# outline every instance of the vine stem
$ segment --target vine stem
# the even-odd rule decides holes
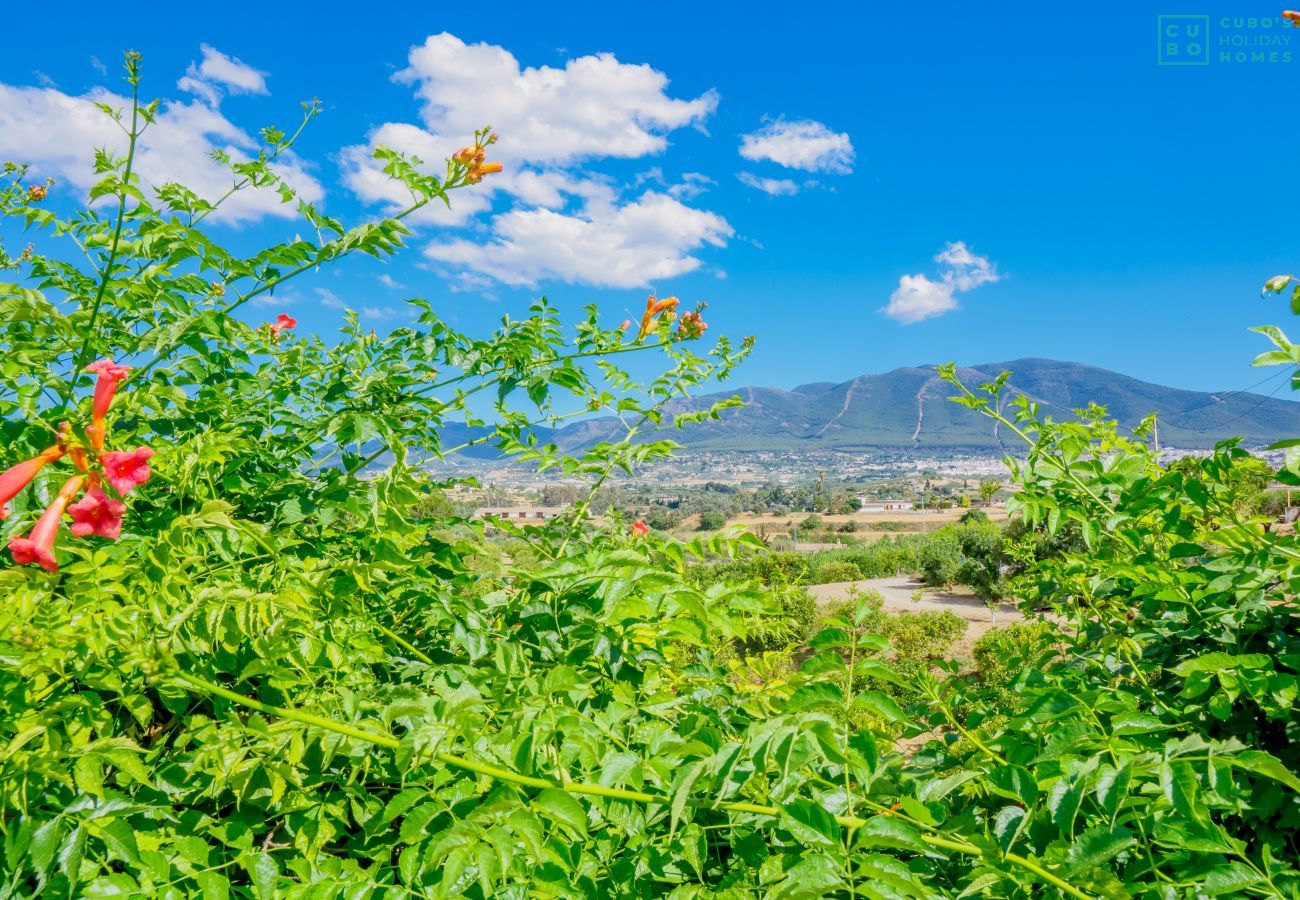
[[[561,790],[571,794],[596,796],[645,804],[670,805],[672,801],[669,796],[557,779],[534,777],[444,752],[434,752],[431,757],[445,765],[523,787]],[[192,688],[268,715],[312,726],[393,750],[400,749],[400,741],[389,734],[375,732],[300,710],[274,706],[225,688],[199,676],[177,671],[172,678]],[[1031,872],[1077,900],[1095,900],[1092,896],[1079,890],[1034,861],[1017,854],[1005,853],[1000,858]],[[920,839],[930,846],[972,856],[987,857],[991,854],[975,845],[927,834],[919,834]],[[779,817],[780,809],[774,806],[742,802],[713,802],[708,807],[725,811],[772,817]],[[834,816],[835,820],[842,828],[857,829],[867,824],[867,820],[854,816]]]
[[[139,75],[136,62],[132,62],[130,72],[132,88],[132,113],[127,154],[114,232],[110,250],[101,274],[96,295],[80,348],[73,360],[73,378],[87,362],[87,353],[94,335],[94,330],[118,254],[126,211],[127,193],[130,187],[137,142],[141,132],[138,127],[139,111]]]

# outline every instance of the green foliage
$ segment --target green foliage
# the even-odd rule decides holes
[[[699,519],[698,530],[705,531],[716,531],[726,527],[726,517],[723,513],[714,511],[706,511],[701,513]]]
[[[830,583],[854,581],[861,578],[861,570],[851,562],[844,560],[833,560],[817,568],[817,576],[819,583]]]
[[[973,645],[972,652],[976,668],[976,678],[980,686],[995,694],[986,702],[995,709],[1013,704],[1012,680],[1021,674],[1036,671],[1054,655],[1054,631],[1047,622],[1016,622],[1004,627],[992,629],[980,637]]]
[[[379,338],[351,319],[334,345],[250,326],[237,313],[288,280],[359,252],[383,257],[401,248],[406,214],[474,181],[454,158],[438,178],[416,161],[381,149],[386,171],[414,197],[407,212],[350,228],[301,203],[306,235],[242,258],[220,247],[201,225],[219,205],[172,184],[147,197],[127,155],[99,154],[98,203],[60,217],[9,168],[0,212],[31,229],[32,252],[4,255],[9,281],[0,285],[0,415],[5,469],[48,446],[60,421],[85,441],[88,360],[108,356],[134,366],[109,419],[114,447],[153,446],[155,477],[132,493],[121,540],[60,536],[58,573],[5,564],[0,579],[0,896],[863,897],[1296,897],[1300,807],[1298,542],[1242,512],[1236,490],[1251,458],[1231,442],[1186,469],[1169,471],[1094,408],[1074,423],[1042,421],[1030,401],[1002,397],[1003,377],[977,395],[946,370],[966,405],[1028,441],[1026,458],[1009,460],[1026,535],[1069,536],[1045,552],[1013,555],[1027,608],[1050,607],[1041,639],[1021,630],[984,648],[1007,662],[968,679],[940,659],[961,624],[944,615],[884,616],[870,594],[832,611],[804,648],[756,651],[759,641],[802,642],[812,604],[798,585],[828,562],[895,569],[916,563],[932,542],[958,558],[993,548],[986,522],[946,529],[937,540],[884,542],[812,561],[765,553],[757,538],[680,541],[593,524],[588,512],[611,475],[672,452],[669,442],[638,440],[643,428],[714,418],[727,403],[671,419],[666,405],[737,364],[747,349],[724,342],[698,356],[662,321],[631,340],[592,312],[567,331],[546,302],[482,338],[459,333],[418,300],[416,323]],[[447,450],[442,435],[467,421],[502,450],[588,487],[565,517],[528,527],[457,520],[417,465]],[[537,441],[529,425],[600,407],[618,410],[627,432],[570,458]],[[236,190],[269,189],[296,203],[271,164],[295,139],[267,129],[261,156],[233,166]],[[22,535],[69,464],[59,461],[13,502],[2,536]],[[667,372],[642,383],[617,363],[631,352],[662,353]],[[156,107],[136,101],[117,115],[132,144]],[[475,420],[469,397],[494,397],[491,422]]]
[[[925,582],[932,586],[947,586],[957,583],[962,571],[964,562],[961,544],[955,529],[943,528],[933,533],[921,544],[917,559],[919,570]]]

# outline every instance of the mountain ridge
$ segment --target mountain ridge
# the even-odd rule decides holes
[[[955,390],[937,375],[937,365],[904,366],[881,374],[864,374],[844,382],[809,382],[791,390],[754,385],[672,402],[666,410],[674,414],[705,408],[718,400],[740,395],[747,406],[723,412],[721,419],[672,432],[673,439],[690,449],[751,451],[772,450],[1004,449],[991,421],[948,399]],[[1163,386],[1083,363],[1028,357],[1015,360],[958,367],[958,375],[972,388],[1010,370],[1009,390],[1040,404],[1040,413],[1058,420],[1074,417],[1074,411],[1096,402],[1130,431],[1149,413],[1157,413],[1161,444],[1184,449],[1204,449],[1227,437],[1242,437],[1248,445],[1259,446],[1300,434],[1300,402],[1240,391],[1201,392]],[[545,436],[572,451],[617,435],[617,421],[597,417],[569,425]]]

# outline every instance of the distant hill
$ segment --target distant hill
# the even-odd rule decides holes
[[[727,411],[719,422],[708,422],[671,435],[688,448],[743,451],[836,449],[846,451],[909,448],[940,449],[999,449],[1003,446],[990,421],[948,399],[954,390],[938,377],[935,366],[900,368],[880,375],[864,375],[840,384],[826,382],[806,384],[789,391],[754,386],[679,402],[674,412],[700,408],[722,398],[738,395],[748,404],[742,409]],[[1006,370],[1011,371],[1010,390],[1042,404],[1042,413],[1059,420],[1073,417],[1073,411],[1096,401],[1124,426],[1130,429],[1151,412],[1158,414],[1161,445],[1188,449],[1207,448],[1227,437],[1241,437],[1253,447],[1300,435],[1300,403],[1241,392],[1204,393],[1161,386],[1088,365],[1033,358],[961,368],[958,373],[972,388]],[[563,447],[577,450],[617,433],[612,419],[592,419],[568,426],[548,435]]]

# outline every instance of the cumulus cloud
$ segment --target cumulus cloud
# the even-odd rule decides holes
[[[668,77],[650,66],[622,63],[608,52],[571,59],[563,68],[522,66],[507,49],[485,43],[468,45],[451,33],[433,35],[410,53],[408,67],[397,74],[396,81],[415,86],[425,127],[435,134],[464,137],[485,124],[484,115],[507,140],[517,159],[538,162],[564,162],[586,157],[634,158],[661,152],[667,147],[667,132],[701,122],[715,110],[719,98],[711,91],[689,101],[667,96]]]
[[[988,258],[974,253],[961,241],[947,244],[933,259],[941,265],[937,281],[923,274],[903,275],[883,312],[904,324],[910,324],[947,313],[960,307],[955,294],[972,290],[980,285],[999,281],[1002,277]]]
[[[793,120],[775,119],[753,132],[742,136],[740,156],[752,161],[771,161],[786,167],[807,171],[846,174],[851,172],[855,157],[855,152],[848,134],[834,132],[824,124],[813,120]]]
[[[245,73],[255,71],[219,53],[204,73],[209,58],[194,70],[193,79],[206,79],[207,93],[198,90],[201,101],[167,100],[138,143],[136,169],[144,183],[156,187],[169,182],[181,183],[208,200],[216,200],[230,188],[235,176],[210,157],[214,150],[221,150],[237,161],[251,158],[258,150],[257,139],[222,115],[216,103],[220,87],[264,93],[265,84]],[[47,87],[18,86],[0,83],[0,157],[32,163],[36,175],[51,175],[80,189],[89,188],[97,179],[92,167],[95,148],[107,148],[120,155],[125,152],[126,135],[95,103],[129,112],[130,99],[99,88],[78,96]],[[282,204],[275,191],[249,188],[229,198],[215,216],[226,222],[248,222],[268,216],[296,216],[295,206]],[[298,157],[286,152],[273,167],[307,202],[317,202],[325,195],[322,186]]]
[[[205,44],[201,45],[202,60],[189,66],[185,75],[176,83],[179,89],[199,95],[211,104],[218,103],[222,90],[232,93],[258,94],[265,95],[269,93],[266,86],[266,74]]]
[[[744,184],[773,196],[792,195],[797,193],[801,187],[792,179],[780,179],[758,176],[751,173],[742,171],[736,176]]]
[[[463,240],[435,243],[425,250],[428,258],[512,285],[532,285],[547,278],[601,287],[632,288],[695,271],[703,262],[691,254],[706,245],[722,246],[734,231],[724,218],[710,212],[694,209],[663,193],[648,191],[629,203],[590,202],[578,213],[568,214],[546,209],[515,210],[496,216],[492,222],[492,239],[486,242]]]
[[[723,217],[684,205],[714,183],[705,175],[691,171],[671,183],[657,166],[637,178],[632,187],[637,192],[647,180],[660,186],[627,201],[615,180],[590,170],[588,163],[611,158],[638,158],[663,153],[673,130],[701,126],[718,104],[712,91],[688,100],[669,95],[667,75],[647,65],[623,63],[609,53],[579,57],[560,67],[525,67],[502,46],[467,43],[444,32],[413,48],[396,82],[413,86],[421,124],[389,122],[372,129],[364,143],[345,148],[340,155],[344,183],[361,198],[397,210],[413,202],[406,190],[385,177],[373,157],[374,148],[383,145],[421,158],[425,170],[440,175],[446,158],[489,120],[501,137],[491,154],[506,170],[453,197],[452,208],[430,203],[410,219],[416,223],[480,230],[474,239],[436,240],[426,255],[458,274],[462,284],[484,286],[496,282],[528,286],[546,278],[603,286],[640,286],[656,279],[691,271],[702,264],[693,252],[707,245],[721,246],[733,232]]]
[[[504,163],[505,172],[458,196],[453,211],[428,209],[424,220],[448,225],[464,222],[490,207],[497,192],[517,197],[526,203],[553,208],[563,205],[563,195],[585,196],[601,187],[582,185],[571,164],[582,159],[643,157],[665,151],[669,132],[686,126],[700,126],[716,107],[717,96],[712,91],[687,101],[668,95],[668,76],[648,66],[622,63],[609,53],[571,59],[564,68],[524,66],[505,48],[484,43],[469,45],[451,34],[435,34],[411,50],[407,65],[394,80],[414,86],[422,124],[387,122],[370,131],[364,144],[347,147],[341,153],[345,184],[363,199],[386,203],[395,208],[411,203],[407,191],[387,178],[372,154],[378,145],[421,157],[427,171],[440,174],[447,158],[489,120],[503,140],[493,148],[493,159]]]

